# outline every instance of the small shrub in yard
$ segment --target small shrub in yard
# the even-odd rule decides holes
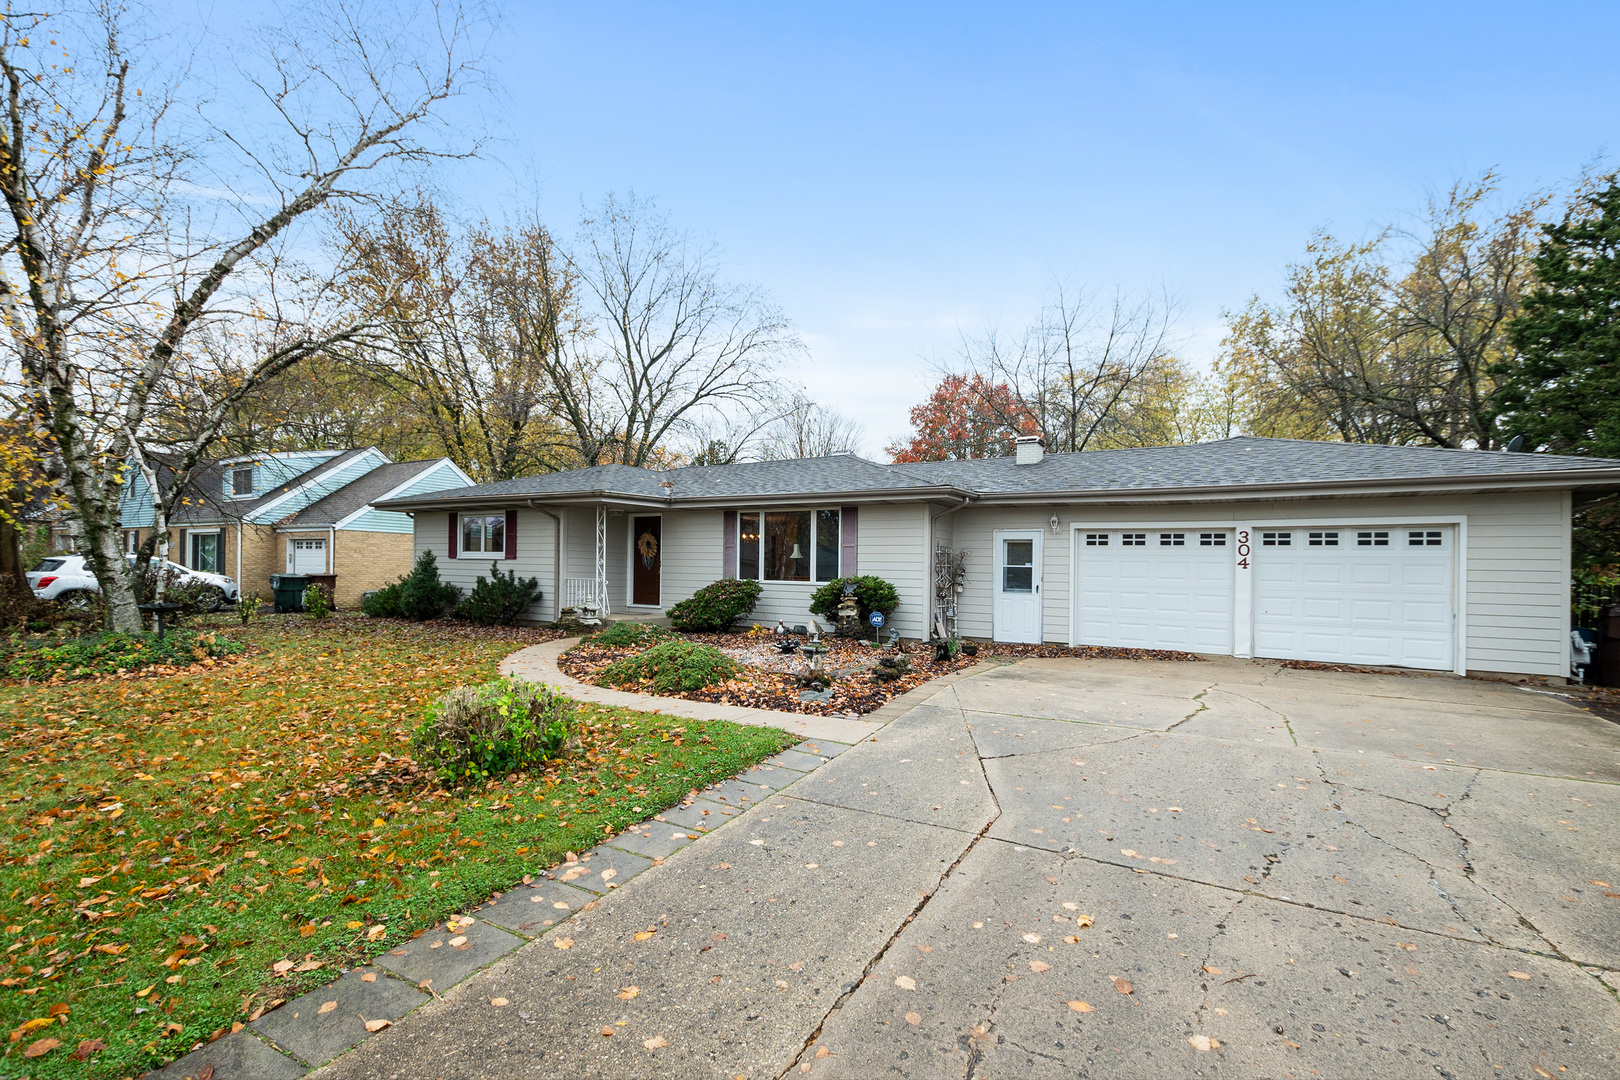
[[[836,620],[838,607],[843,598],[844,587],[851,582],[855,585],[854,595],[859,607],[861,621],[865,623],[873,610],[882,612],[887,618],[901,603],[896,587],[882,578],[869,576],[838,578],[821,586],[812,593],[809,610],[830,620]]]
[[[377,591],[363,602],[362,611],[369,616],[425,621],[439,618],[458,602],[461,594],[458,587],[440,580],[434,554],[425,550],[417,559],[412,571],[400,580]]]
[[[724,579],[699,589],[689,598],[678,603],[666,611],[675,630],[684,632],[703,631],[726,632],[741,617],[754,609],[761,592],[760,582],[740,579]]]
[[[568,739],[574,704],[546,685],[504,677],[479,686],[455,688],[442,696],[430,707],[428,717],[412,736],[413,753],[421,765],[433,769],[444,782],[453,784],[484,781],[542,764],[562,751]]]
[[[656,625],[625,621],[612,624],[590,637],[589,641],[591,645],[610,648],[635,647],[654,644],[673,636],[666,630]]]
[[[478,577],[470,594],[457,606],[456,615],[478,625],[510,625],[528,608],[540,598],[541,592],[538,578],[519,579],[513,570],[502,576],[496,563],[491,561],[491,578]]]
[[[662,693],[695,691],[716,685],[736,676],[739,668],[729,656],[711,646],[674,639],[616,660],[601,672],[599,679],[604,685],[619,686],[641,683],[650,680],[654,691]]]
[[[59,645],[43,646],[22,646],[11,649],[4,659],[3,673],[7,678],[47,681],[57,678],[68,680],[127,671],[158,664],[188,666],[201,660],[239,653],[242,648],[240,643],[213,634],[187,630],[171,630],[160,640],[153,634],[99,633],[78,638]]]
[[[239,600],[237,607],[237,612],[242,626],[246,627],[257,614],[262,602],[260,597],[256,595],[242,595]]]
[[[324,619],[330,616],[333,610],[333,599],[329,590],[324,584],[318,582],[309,586],[305,591],[303,601],[305,611],[312,619]]]

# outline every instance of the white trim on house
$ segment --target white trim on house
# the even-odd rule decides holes
[[[1225,524],[1207,520],[1136,520],[1070,521],[1071,542],[1070,546],[1069,646],[1080,645],[1077,639],[1079,592],[1077,584],[1078,551],[1082,532],[1140,529],[1155,531],[1234,529],[1233,653],[1238,658],[1254,657],[1254,610],[1253,557],[1259,545],[1254,533],[1256,529],[1300,529],[1316,526],[1339,528],[1363,526],[1413,527],[1418,526],[1451,526],[1454,530],[1452,598],[1453,640],[1453,673],[1463,675],[1467,670],[1467,514],[1373,515],[1350,517],[1330,515],[1289,517]],[[1243,539],[1245,531],[1249,535],[1250,567],[1241,567]],[[1565,548],[1569,546],[1566,528]]]

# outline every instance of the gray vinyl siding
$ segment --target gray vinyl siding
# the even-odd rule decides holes
[[[968,586],[959,604],[959,630],[964,636],[989,639],[992,635],[991,588],[994,530],[1037,527],[1044,532],[1043,631],[1047,642],[1068,643],[1070,634],[1071,525],[1092,522],[1133,523],[1148,529],[1165,522],[1207,523],[1231,528],[1270,521],[1345,520],[1396,517],[1466,518],[1465,660],[1468,671],[1560,676],[1568,674],[1570,532],[1568,492],[1529,492],[1480,495],[1301,500],[1220,505],[992,507],[967,509],[951,516],[954,546],[968,549]],[[1056,536],[1048,525],[1054,510],[1061,520]]]
[[[511,571],[524,578],[538,578],[541,586],[541,601],[523,614],[525,620],[550,622],[556,618],[554,521],[538,511],[521,509],[517,511],[518,556],[515,560],[495,559],[488,553],[465,558],[448,559],[448,514],[442,511],[419,511],[414,518],[414,557],[427,550],[434,553],[441,579],[458,586],[466,593],[472,589],[478,577],[489,575],[492,560],[503,573]]]
[[[661,514],[661,588],[658,614],[722,577],[722,515],[720,510],[666,511]],[[620,533],[620,561],[610,561],[610,575],[616,579],[623,574],[624,584],[621,593],[628,603],[630,588],[631,551],[630,532],[635,515],[628,514]],[[642,612],[645,608],[625,609]]]

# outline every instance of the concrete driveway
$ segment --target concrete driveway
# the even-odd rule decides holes
[[[961,678],[859,745],[605,897],[597,908],[494,965],[322,1071],[335,1076],[1028,1077],[1035,1076],[1608,1077],[1620,1074],[1620,855],[1620,728],[1544,692],[1454,678],[1298,671],[1236,660],[1185,664],[1035,659]]]

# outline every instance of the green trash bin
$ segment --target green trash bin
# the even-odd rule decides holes
[[[275,608],[278,613],[293,612],[302,612],[304,592],[308,585],[309,579],[307,575],[285,574],[271,574],[270,578]]]

